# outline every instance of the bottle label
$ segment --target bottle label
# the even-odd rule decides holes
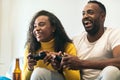
[[[21,73],[13,73],[13,80],[21,80]]]

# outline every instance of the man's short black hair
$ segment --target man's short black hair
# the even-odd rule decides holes
[[[104,5],[100,2],[95,0],[91,0],[87,2],[90,3],[94,3],[98,4],[98,5],[106,15],[106,9]]]

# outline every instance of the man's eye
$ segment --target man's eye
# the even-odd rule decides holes
[[[92,15],[93,13],[94,15],[94,11],[90,10],[88,10],[87,13]]]
[[[82,15],[85,15],[85,12],[82,12]]]

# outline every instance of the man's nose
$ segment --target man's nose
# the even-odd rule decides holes
[[[83,16],[83,18],[87,18],[89,16],[86,12]]]

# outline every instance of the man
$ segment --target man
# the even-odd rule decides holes
[[[64,55],[63,59],[62,60],[61,64],[65,69],[66,67],[70,69],[80,70],[82,75],[82,79],[85,80],[120,80],[120,70],[119,72],[120,66],[120,36],[119,34],[120,30],[116,30],[111,28],[105,27],[104,28],[104,23],[106,15],[106,10],[103,4],[97,1],[89,1],[85,7],[84,8],[82,13],[83,15],[82,22],[86,31],[85,33],[84,31],[81,35],[74,38],[73,39],[74,43],[76,47],[78,56]]]

